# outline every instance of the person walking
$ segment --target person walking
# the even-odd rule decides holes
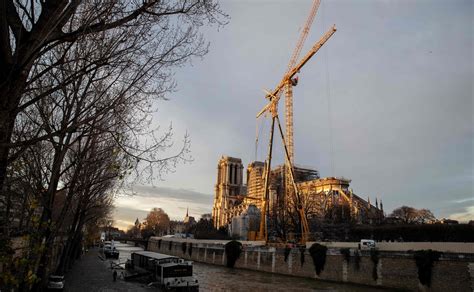
[[[117,278],[117,272],[114,268],[113,275],[113,281],[115,282]]]

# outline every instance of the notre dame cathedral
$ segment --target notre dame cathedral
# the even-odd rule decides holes
[[[351,180],[340,177],[332,177],[320,178],[317,170],[294,166],[295,181],[303,202],[305,210],[309,220],[323,220],[337,222],[351,222],[357,224],[370,224],[380,222],[384,217],[382,201],[375,200],[375,205],[371,205],[370,198],[366,200],[355,194],[349,186]],[[217,181],[215,187],[215,194],[212,215],[215,228],[227,227],[232,223],[232,219],[248,212],[249,208],[258,209],[262,208],[262,199],[264,195],[265,166],[263,162],[256,161],[249,164],[246,171],[246,181],[244,181],[244,167],[240,158],[235,158],[227,156],[222,156],[217,165]],[[285,187],[285,166],[278,166],[271,170],[269,185],[269,206],[268,212],[269,216],[281,222],[287,220],[291,221],[293,203],[293,199],[288,197]]]

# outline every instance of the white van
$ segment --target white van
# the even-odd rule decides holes
[[[374,240],[366,239],[362,239],[360,242],[360,248],[363,249],[368,249],[375,248],[376,246],[376,244]]]

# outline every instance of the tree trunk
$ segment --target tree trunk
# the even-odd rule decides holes
[[[65,247],[61,256],[60,262],[57,269],[57,273],[62,274],[65,272],[67,267],[68,267],[69,259],[71,255],[71,252],[75,235],[78,229],[81,203],[79,203],[76,210],[71,228],[69,229],[67,242]]]
[[[68,268],[71,268],[74,261],[80,257],[82,236],[83,234],[82,229],[84,225],[85,217],[85,211],[82,211],[81,214],[79,222],[78,227],[74,235],[74,238],[72,242],[72,250],[68,259]]]
[[[16,70],[11,70],[11,68],[2,68],[0,75],[1,76],[0,81],[0,191],[3,192],[3,188],[6,176],[7,170],[9,153],[10,149],[9,145],[11,141],[15,120],[17,115],[17,111],[24,88],[26,84],[28,74],[31,68],[31,65],[27,65],[20,73]]]
[[[57,189],[59,182],[61,170],[61,166],[67,150],[62,146],[57,146],[55,150],[51,174],[50,183],[46,192],[44,192],[42,203],[43,210],[42,215],[40,220],[41,224],[39,230],[40,234],[39,238],[41,242],[45,241],[44,249],[41,254],[38,268],[36,274],[42,280],[36,284],[35,291],[41,291],[41,289],[46,283],[46,276],[50,259],[50,254],[53,246],[55,233],[51,230],[52,216],[52,210]],[[60,137],[59,144],[62,145],[65,137]]]

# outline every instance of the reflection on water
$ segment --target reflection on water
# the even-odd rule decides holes
[[[268,291],[300,291],[363,292],[388,291],[382,289],[346,284],[332,283],[320,281],[312,279],[293,277],[276,274],[246,270],[238,269],[233,269],[222,266],[212,265],[194,262],[194,275],[198,280],[200,284],[200,291],[249,291],[253,292]],[[124,263],[129,259],[132,252],[143,250],[142,248],[124,244],[116,243],[116,247],[119,251],[120,255],[118,260],[112,260],[116,263]]]
[[[331,283],[311,279],[287,276],[276,274],[238,269],[232,269],[222,266],[218,266],[194,262],[194,272],[200,283],[200,287],[201,291],[289,291],[312,291],[357,292],[388,291],[380,289],[361,286]]]

